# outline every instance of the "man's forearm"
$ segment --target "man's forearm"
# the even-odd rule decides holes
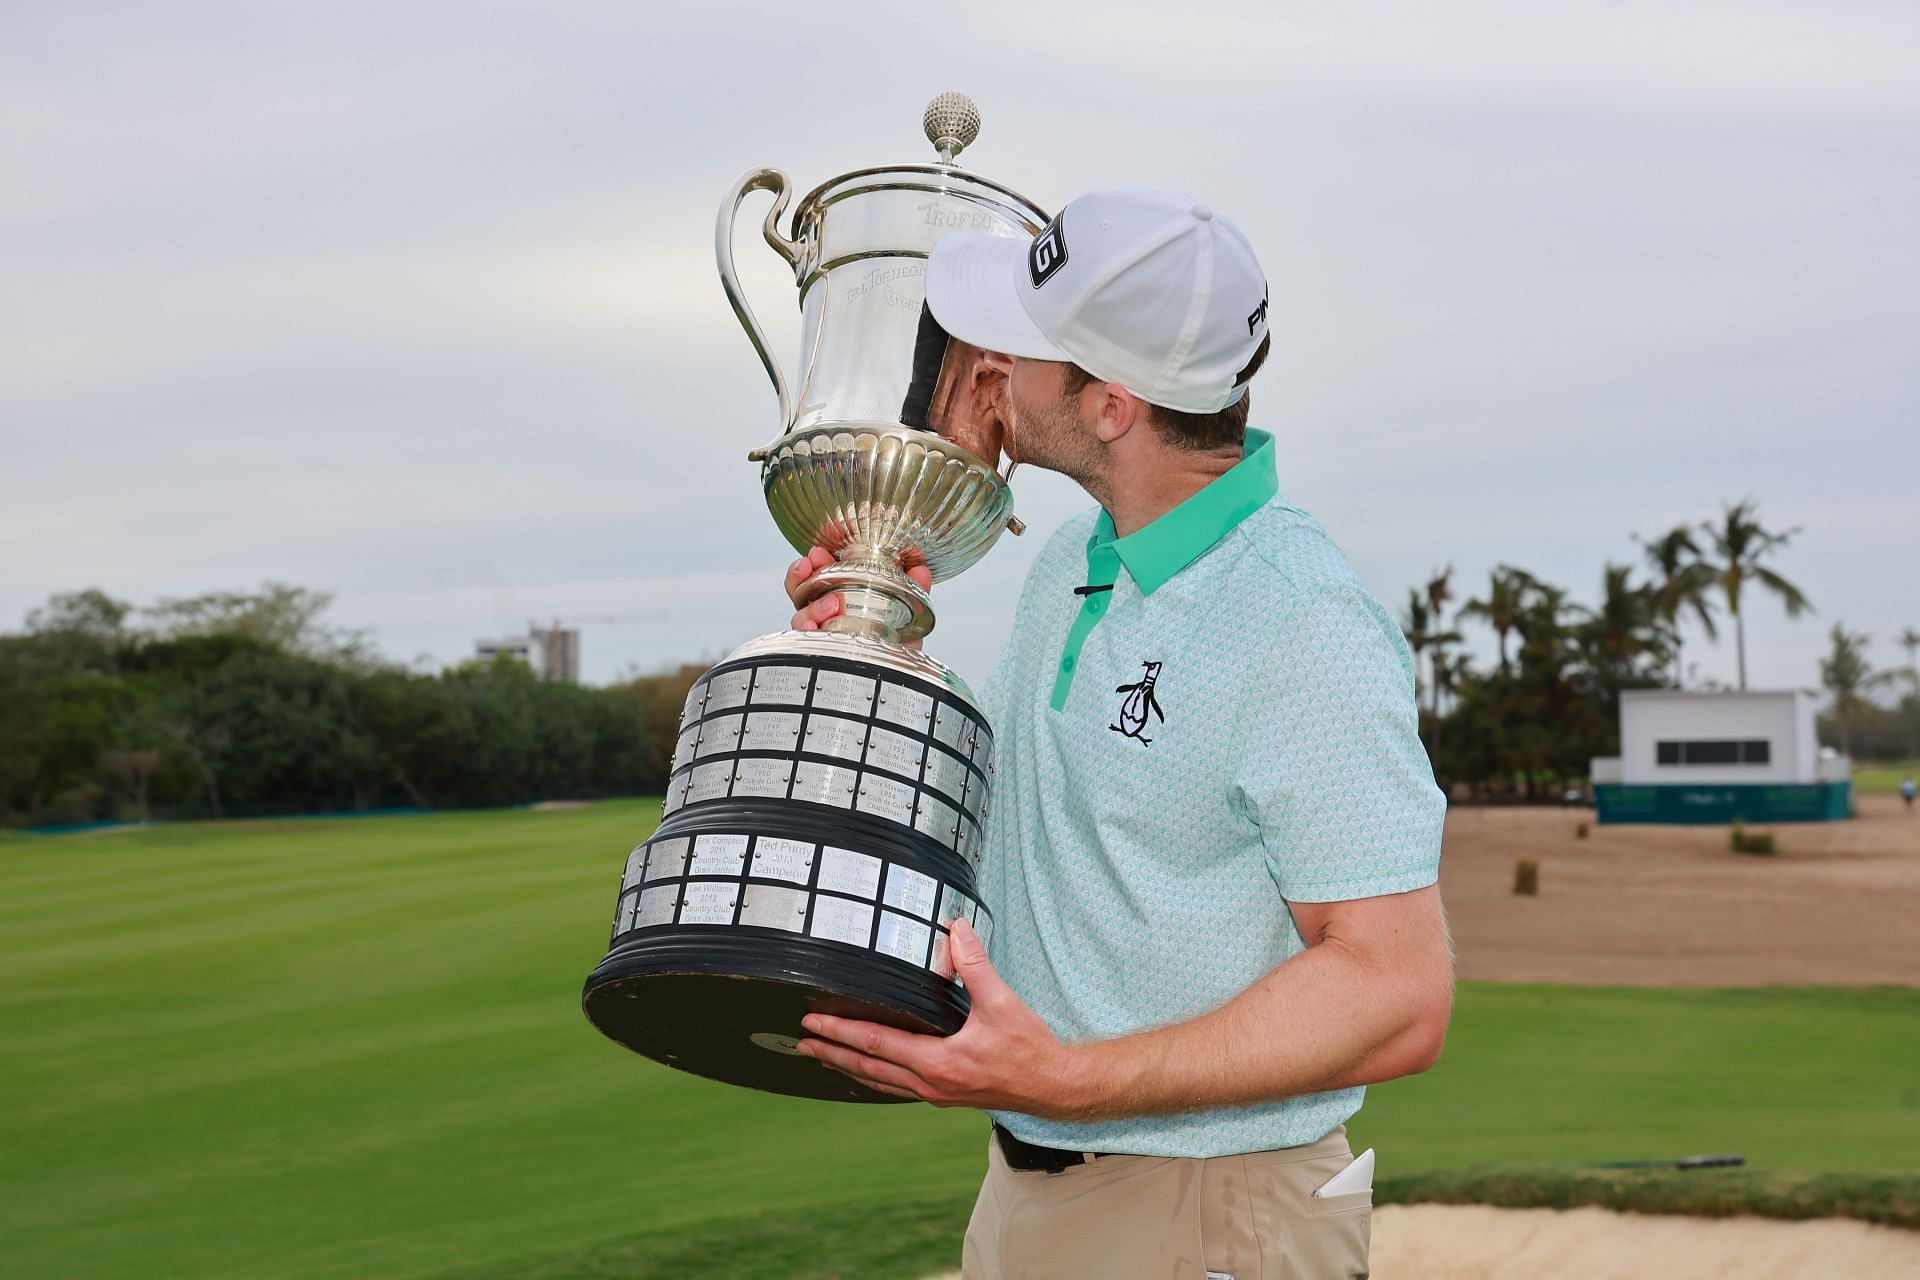
[[[1433,979],[1386,971],[1343,943],[1329,939],[1295,956],[1217,1010],[1188,1021],[1111,1040],[1082,1043],[1072,1049],[1078,1066],[1076,1119],[1092,1120],[1189,1111],[1315,1093],[1395,1078],[1426,1069],[1436,1055],[1445,1017],[1435,1027]]]

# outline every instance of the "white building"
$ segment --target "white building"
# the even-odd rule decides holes
[[[1600,821],[1690,822],[1822,820],[1850,815],[1850,761],[1831,753],[1823,755],[1815,733],[1815,696],[1807,690],[1701,692],[1657,689],[1623,691],[1620,697],[1620,756],[1592,759],[1591,774]]]

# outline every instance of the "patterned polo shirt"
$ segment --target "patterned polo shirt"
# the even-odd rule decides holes
[[[1286,904],[1400,893],[1436,882],[1445,805],[1417,731],[1413,656],[1395,618],[1367,589],[1317,521],[1278,492],[1272,436],[1249,429],[1242,461],[1173,510],[1123,539],[1099,508],[1069,520],[1042,549],[1024,583],[1013,634],[980,696],[996,735],[996,780],[979,887],[995,918],[992,959],[1007,982],[1064,1041],[1111,1037],[1191,1018],[1221,1005],[1305,947]],[[1177,1115],[1071,1125],[1002,1112],[994,1116],[1024,1141],[1071,1149],[1202,1157],[1315,1142],[1361,1108],[1362,1086],[1244,1106]]]

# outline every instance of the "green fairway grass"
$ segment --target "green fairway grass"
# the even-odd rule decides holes
[[[1852,781],[1857,792],[1863,794],[1893,794],[1898,792],[1901,780],[1910,777],[1920,779],[1920,761],[1910,760],[1890,762],[1855,762],[1852,772]]]
[[[578,1012],[579,983],[603,952],[623,855],[658,819],[657,802],[629,801],[574,810],[192,825],[0,841],[0,1273],[25,1277],[414,1277],[513,1270],[655,1234],[658,1250],[721,1245],[735,1227],[694,1225],[753,1214],[840,1223],[892,1207],[935,1239],[977,1185],[984,1158],[985,1122],[974,1113],[803,1102],[728,1088],[658,1067],[602,1039]],[[1378,1148],[1380,1178],[1516,1161],[1592,1161],[1740,1151],[1759,1171],[1920,1173],[1920,992],[1913,989],[1689,991],[1464,984],[1444,1060],[1426,1075],[1373,1088],[1349,1132],[1354,1149]],[[810,1245],[799,1235],[786,1274],[803,1275]]]

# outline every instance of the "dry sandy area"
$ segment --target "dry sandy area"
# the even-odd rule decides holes
[[[1536,1280],[1540,1277],[1567,1277],[1571,1280],[1703,1280],[1727,1276],[1748,1280],[1849,1280],[1920,1275],[1920,1233],[1842,1219],[1789,1222],[1747,1217],[1722,1219],[1622,1214],[1602,1209],[1497,1209],[1473,1206],[1393,1205],[1374,1210],[1370,1263],[1374,1280]]]
[[[1897,795],[1858,796],[1859,817],[1844,822],[1772,824],[1781,852],[1771,857],[1733,854],[1723,826],[1597,825],[1590,809],[1454,806],[1447,815],[1440,885],[1463,980],[1678,986],[1742,986],[1780,984],[1920,984],[1920,808],[1909,816]],[[1512,894],[1515,862],[1527,856],[1540,863],[1538,897]],[[1585,819],[1590,837],[1578,840],[1574,830]]]
[[[1623,1214],[1601,1209],[1497,1209],[1474,1206],[1391,1205],[1374,1210],[1370,1254],[1372,1280],[1677,1280],[1873,1280],[1920,1275],[1920,1233],[1841,1219],[1788,1222],[1748,1217],[1721,1219]],[[960,1280],[957,1271],[937,1280]]]

